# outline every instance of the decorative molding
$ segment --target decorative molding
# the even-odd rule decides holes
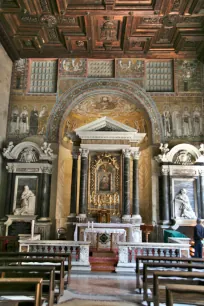
[[[18,159],[22,162],[30,163],[35,162],[38,160],[49,161],[53,161],[56,157],[57,156],[53,154],[53,150],[50,148],[50,144],[46,142],[44,142],[41,148],[35,143],[33,142],[24,142],[20,143],[15,146],[14,147],[13,142],[9,142],[9,143],[8,147],[3,149],[3,156],[9,160],[18,160]]]

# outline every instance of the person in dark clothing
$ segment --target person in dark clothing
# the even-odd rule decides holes
[[[204,229],[202,225],[201,224],[201,219],[197,219],[197,224],[194,228],[194,236],[195,246],[194,244],[195,250],[195,257],[198,258],[202,258],[202,240],[204,237]]]

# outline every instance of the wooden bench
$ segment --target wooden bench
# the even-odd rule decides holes
[[[164,284],[166,286],[170,285],[167,283],[170,282],[174,281],[174,285],[176,283],[178,284],[182,282],[182,283],[188,279],[188,285],[198,285],[200,282],[196,279],[204,280],[204,273],[202,272],[191,272],[171,271],[155,271],[153,275],[153,294],[152,298],[147,298],[147,302],[149,306],[151,302],[154,302],[154,306],[159,306],[159,303],[165,302],[166,300],[164,288]],[[162,277],[162,288],[160,285],[159,278]],[[174,279],[178,277],[182,279]],[[181,300],[182,301],[183,300],[183,296],[182,295]]]
[[[30,297],[33,297],[33,301],[32,301],[34,306],[41,306],[42,304],[42,294],[41,296],[42,290],[42,284],[43,280],[40,278],[2,278],[4,279],[0,279],[0,296],[9,296],[16,297],[16,301],[21,302],[19,301],[23,301],[25,302],[27,296],[27,300],[29,303],[31,302]],[[23,299],[19,296],[24,296],[26,297],[22,300]]]
[[[173,306],[175,302],[176,303],[185,303],[191,304],[191,300],[192,301],[192,305],[202,305],[204,304],[204,287],[202,286],[194,285],[170,284],[166,286],[166,306]],[[182,296],[182,302],[181,299],[181,294]]]
[[[24,257],[22,256],[29,257],[48,258],[64,258],[65,262],[64,263],[65,268],[64,269],[65,273],[64,282],[64,289],[67,289],[70,280],[71,268],[71,253],[53,253],[41,252],[43,253],[35,252],[0,252],[0,258],[3,257]]]
[[[156,269],[161,268],[164,270],[181,269],[187,269],[189,272],[193,270],[191,269],[204,269],[204,265],[202,264],[198,264],[190,263],[192,264],[184,263],[162,263],[148,262],[143,264],[143,299],[146,300],[148,299],[148,284],[149,284],[148,280],[148,276],[151,274],[153,275],[156,270]],[[152,282],[150,282],[150,284],[152,283],[153,285],[153,277],[152,278]],[[149,271],[148,269],[149,267]]]
[[[177,257],[173,257],[155,256],[142,256],[142,255],[136,257],[136,289],[139,289],[141,292],[142,285],[140,279],[140,263],[149,262],[173,262],[182,263],[180,262],[187,263],[203,263],[204,265],[204,259],[200,258],[195,258]]]
[[[59,296],[64,294],[64,259],[62,258],[31,258],[13,257],[7,258],[1,257],[0,260],[0,265],[6,266],[11,265],[24,265],[32,267],[34,270],[35,265],[43,265],[55,267],[55,283],[59,285],[59,292],[55,292],[55,299],[58,300]]]
[[[36,266],[31,268],[30,266],[0,266],[0,272],[1,278],[37,278],[35,277],[44,279],[43,280],[42,293],[42,297],[46,299],[47,301],[49,306],[52,306],[54,302],[55,279],[55,267],[51,266]]]

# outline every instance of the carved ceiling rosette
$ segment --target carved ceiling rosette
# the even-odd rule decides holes
[[[89,213],[93,213],[98,211],[102,209],[109,210],[111,215],[120,215],[120,156],[116,154],[101,153],[96,154],[91,156],[90,169],[90,183],[89,206]]]

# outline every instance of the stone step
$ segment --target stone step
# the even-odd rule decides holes
[[[115,258],[115,256],[116,256],[114,252],[110,251],[93,251],[92,256],[95,257],[104,257],[102,258],[106,257],[106,258],[108,257]]]

